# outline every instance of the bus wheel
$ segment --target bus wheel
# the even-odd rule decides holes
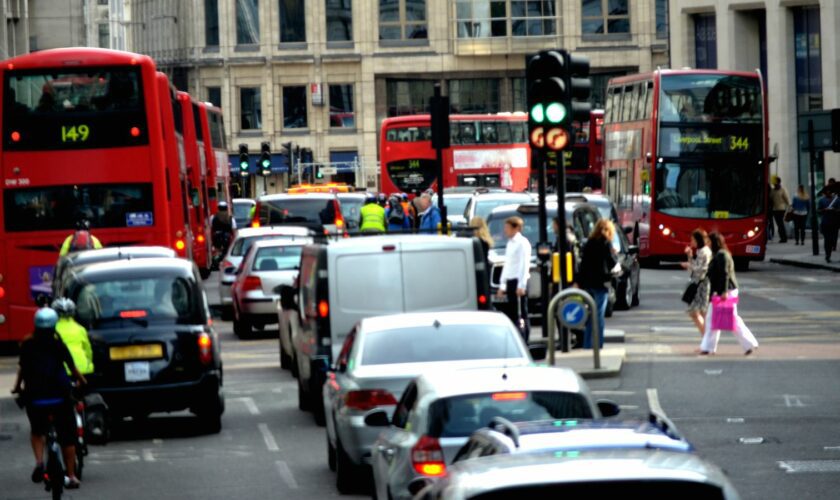
[[[748,271],[750,262],[749,259],[745,258],[735,258],[734,261],[736,271],[742,272],[744,271]]]

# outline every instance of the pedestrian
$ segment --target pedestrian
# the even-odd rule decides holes
[[[774,180],[774,185],[770,192],[769,198],[772,209],[773,219],[776,225],[780,243],[787,243],[787,234],[784,219],[785,213],[790,205],[790,199],[786,190],[781,184],[781,180],[777,175]]]
[[[709,267],[708,275],[712,297],[718,297],[725,299],[739,297],[738,285],[735,273],[734,261],[726,245],[723,235],[716,231],[709,234],[710,243],[713,257]],[[735,324],[733,333],[744,351],[744,355],[751,355],[758,347],[758,342],[738,313],[736,304],[734,310]],[[705,320],[705,331],[700,346],[700,355],[714,354],[717,348],[721,330],[712,330],[712,324],[713,306],[708,309]]]
[[[423,193],[420,197],[418,218],[420,218],[420,223],[418,229],[419,233],[437,234],[440,229],[441,221],[441,215],[439,210],[432,202],[432,196],[428,193]]]
[[[372,194],[368,194],[365,199],[365,203],[360,210],[360,231],[364,233],[384,233],[386,229],[385,218],[385,210],[377,202],[377,197]]]
[[[608,300],[608,290],[607,283],[611,282],[613,276],[620,273],[621,269],[616,256],[616,250],[612,243],[615,233],[615,228],[610,220],[601,218],[596,224],[583,247],[580,269],[577,282],[575,286],[583,289],[595,300],[596,310],[591,314],[597,314],[598,322],[598,340],[599,346],[603,347],[605,322],[605,316]],[[583,347],[589,349],[593,346],[592,319],[587,325],[584,334]]]
[[[796,245],[805,245],[805,229],[807,217],[809,211],[810,199],[804,187],[804,185],[800,184],[792,201],[792,215],[794,226],[794,236]]]
[[[404,214],[409,218],[409,228],[412,229],[416,228],[416,221],[415,223],[416,215],[414,205],[410,202],[406,193],[401,193],[399,194]]]
[[[708,235],[705,230],[698,228],[692,232],[690,245],[684,249],[689,261],[681,263],[682,267],[690,271],[690,283],[682,299],[689,304],[687,313],[697,327],[702,338],[705,332],[705,317],[709,306],[710,286],[708,276],[708,269],[713,256],[708,244]],[[693,288],[693,297],[688,295]]]
[[[485,261],[485,265],[488,287],[490,283],[490,274],[492,267],[489,258],[489,250],[494,247],[494,241],[485,220],[479,216],[474,216],[470,221],[469,225],[473,230],[473,234],[479,241],[481,245]]]
[[[774,230],[772,203],[768,202],[766,215],[767,221],[767,240],[768,242],[773,240],[775,231]],[[773,188],[773,184],[771,182],[768,186],[767,195],[769,200],[769,195]]]
[[[410,219],[404,211],[404,209],[398,195],[394,194],[388,200],[388,207],[385,211],[385,216],[387,223],[387,228],[388,232],[394,232],[398,233],[409,232],[411,229],[411,223]]]
[[[507,304],[506,311],[509,317],[518,328],[526,344],[530,335],[530,329],[527,302],[528,298],[527,289],[528,280],[530,276],[531,254],[531,246],[529,241],[521,234],[524,223],[521,218],[514,216],[506,219],[503,228],[507,243],[505,249],[505,260],[500,279],[500,285],[496,295],[500,298],[507,297]]]
[[[840,196],[827,185],[821,192],[821,196],[817,203],[817,211],[820,216],[820,230],[823,235],[824,240],[825,262],[831,262],[831,254],[836,248],[838,236],[838,227],[840,227]]]

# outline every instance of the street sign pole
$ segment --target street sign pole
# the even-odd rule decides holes
[[[812,250],[814,256],[819,256],[819,242],[818,227],[816,205],[816,190],[815,175],[817,159],[817,152],[815,147],[814,132],[814,123],[812,119],[808,119],[808,137],[809,163],[811,210]]]
[[[437,176],[438,206],[441,219],[441,230],[443,234],[448,234],[448,223],[446,209],[444,202],[443,181],[444,172],[442,151],[450,146],[449,109],[449,100],[448,96],[442,96],[441,91],[440,84],[435,84],[434,91],[434,96],[430,99],[432,147],[436,150]]]

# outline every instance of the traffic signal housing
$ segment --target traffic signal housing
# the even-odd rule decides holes
[[[249,163],[250,165],[248,145],[243,143],[239,145],[239,172],[242,177],[245,177],[249,175]]]
[[[261,152],[259,164],[260,168],[260,172],[262,176],[267,176],[271,174],[271,148],[269,142],[261,142]]]
[[[322,165],[316,165],[315,168],[315,179],[322,179],[324,178],[324,174],[322,171]]]

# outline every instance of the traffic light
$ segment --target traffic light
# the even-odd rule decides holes
[[[323,179],[324,175],[321,168],[323,166],[319,164],[315,166],[315,179]]]
[[[249,158],[248,145],[243,143],[239,145],[239,172],[242,177],[245,177],[249,175],[249,165],[250,163]]]
[[[271,175],[271,161],[270,142],[261,142],[261,153],[259,165],[260,165],[260,171],[261,175],[266,176]]]
[[[540,149],[544,148],[557,151],[563,150],[573,142],[572,120],[588,121],[589,104],[584,102],[575,102],[575,99],[587,99],[591,85],[588,78],[589,66],[588,59],[572,55],[563,50],[547,50],[526,58],[527,99],[529,114],[529,141],[532,147]]]

